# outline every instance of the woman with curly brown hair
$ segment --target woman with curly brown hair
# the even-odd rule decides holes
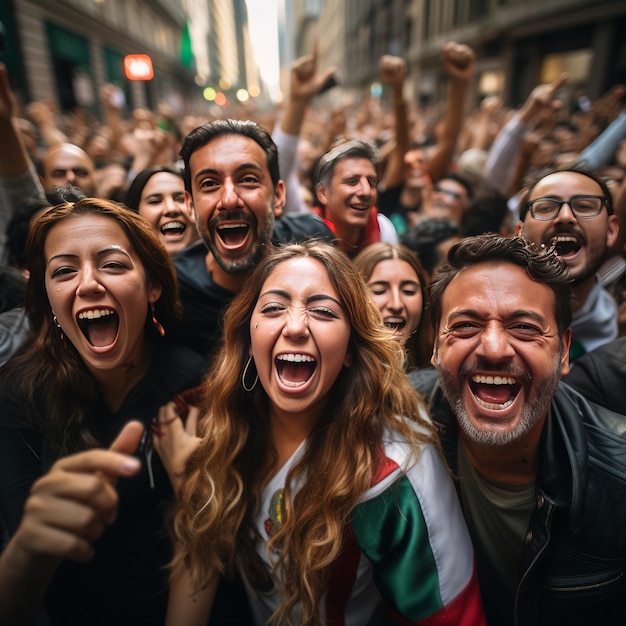
[[[156,447],[179,493],[174,528],[178,548],[172,575],[168,623],[179,625],[205,624],[218,574],[236,564],[244,580],[257,624],[380,624],[385,610],[395,623],[483,624],[482,609],[474,573],[472,548],[450,478],[440,456],[436,436],[421,399],[408,383],[403,367],[403,348],[391,340],[359,274],[344,253],[327,244],[311,243],[280,247],[261,262],[225,315],[224,341],[204,388],[205,406],[197,440],[187,435],[172,403],[162,409]]]

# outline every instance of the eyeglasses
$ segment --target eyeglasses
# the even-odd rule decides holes
[[[532,217],[537,220],[546,221],[556,218],[564,204],[568,204],[575,217],[579,219],[590,219],[599,215],[607,201],[606,197],[594,195],[576,195],[567,200],[558,198],[546,197],[540,198],[527,202],[527,206],[530,210]]]
[[[451,197],[456,200],[460,200],[462,198],[462,194],[459,193],[448,189],[443,188],[437,185],[436,184],[433,188],[434,192],[439,192],[447,195]]]

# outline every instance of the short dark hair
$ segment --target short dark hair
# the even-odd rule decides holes
[[[566,168],[560,168],[542,169],[526,179],[524,182],[525,189],[521,196],[519,206],[519,220],[524,221],[528,211],[528,200],[535,186],[546,177],[556,173],[569,172],[580,174],[585,176],[596,182],[601,189],[602,193],[606,200],[607,213],[612,216],[614,209],[612,195],[606,183],[592,170],[581,165],[576,165]]]
[[[203,124],[190,132],[184,139],[180,152],[180,156],[184,164],[184,171],[183,176],[186,190],[191,194],[191,174],[189,164],[190,157],[195,151],[204,146],[216,138],[229,135],[238,135],[250,138],[258,144],[264,151],[266,155],[268,170],[275,190],[280,179],[278,159],[278,149],[271,137],[262,127],[250,120],[228,120],[217,120]]]
[[[328,186],[332,178],[336,164],[342,160],[349,158],[364,158],[376,165],[378,161],[377,151],[375,147],[366,141],[359,139],[342,138],[333,144],[329,150],[323,155],[319,159],[316,170],[315,181],[316,185],[320,183],[326,186]]]
[[[165,166],[158,165],[147,168],[139,172],[132,181],[125,195],[123,203],[130,209],[139,214],[139,208],[143,191],[150,179],[155,175],[159,173],[168,173],[183,179],[182,173],[177,169]]]
[[[571,282],[566,265],[555,253],[542,251],[532,243],[521,237],[503,237],[492,233],[465,238],[450,248],[446,260],[434,273],[430,287],[430,308],[431,320],[437,337],[439,329],[443,294],[450,283],[463,269],[484,263],[506,262],[522,267],[533,281],[547,286],[553,291],[555,303],[554,312],[558,330],[561,336],[571,324],[572,317],[571,302]]]
[[[448,172],[443,176],[435,182],[439,182],[443,180],[451,180],[457,183],[465,188],[468,200],[474,198],[474,192],[473,187],[469,180],[463,176],[454,172]]]

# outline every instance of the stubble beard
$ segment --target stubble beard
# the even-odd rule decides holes
[[[499,431],[477,429],[472,422],[465,406],[463,390],[467,387],[455,379],[451,372],[442,366],[437,356],[436,361],[436,366],[441,387],[455,415],[460,429],[467,438],[474,443],[490,447],[505,446],[520,440],[531,431],[534,426],[548,413],[552,398],[560,379],[560,365],[561,355],[559,354],[551,374],[540,382],[533,385],[532,379],[526,384],[527,398],[523,408],[521,418],[512,429],[505,432]],[[459,380],[465,380],[462,375]]]
[[[253,235],[253,244],[250,250],[246,254],[236,258],[224,258],[214,243],[214,237],[220,237],[215,233],[215,229],[209,227],[208,232],[201,233],[203,241],[220,268],[227,274],[236,274],[238,275],[250,273],[258,264],[264,255],[272,236],[274,219],[268,218],[265,222],[263,230],[259,235],[257,230],[258,222],[254,219],[251,228]]]

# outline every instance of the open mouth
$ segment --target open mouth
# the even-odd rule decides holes
[[[241,246],[244,242],[250,230],[250,225],[245,223],[229,223],[218,226],[216,230],[219,237],[226,247],[233,248]]]
[[[287,387],[297,388],[305,384],[313,375],[317,366],[317,361],[309,355],[296,353],[282,354],[276,357],[276,368],[281,383]]]
[[[505,409],[512,404],[522,386],[513,378],[508,376],[475,375],[471,377],[469,384],[471,390],[478,403],[486,409],[493,410],[501,410]]]
[[[119,329],[119,316],[114,310],[106,308],[100,309],[93,309],[82,311],[78,314],[78,325],[82,333],[92,346],[97,347],[104,347],[112,345],[115,341],[117,337]]]
[[[390,317],[384,319],[384,325],[389,328],[397,332],[401,331],[406,325],[406,321],[402,318],[398,317]]]
[[[172,221],[166,223],[161,226],[160,230],[162,234],[166,237],[173,238],[181,238],[187,228],[186,224],[180,221]]]
[[[568,234],[561,234],[553,237],[549,245],[556,251],[556,254],[560,257],[567,257],[575,254],[582,248],[582,243],[577,236]]]

